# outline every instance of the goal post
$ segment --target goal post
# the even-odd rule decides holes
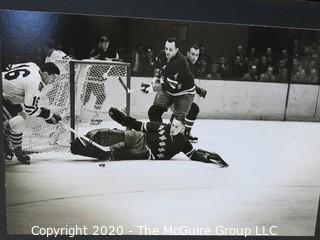
[[[46,86],[40,96],[39,107],[45,107],[60,115],[63,122],[81,133],[85,133],[95,128],[111,128],[116,127],[109,116],[108,111],[111,106],[116,107],[126,112],[130,116],[130,93],[128,90],[131,86],[131,63],[109,61],[91,60],[69,60],[60,64],[66,70],[55,79],[53,83]],[[75,136],[68,131],[64,131],[56,125],[48,125],[42,118],[36,117],[30,117],[26,123],[23,142],[23,149],[30,152],[57,151],[69,151],[70,143]]]
[[[70,128],[76,129],[78,123],[82,122],[81,113],[82,109],[88,100],[85,98],[88,96],[87,91],[92,95],[105,94],[101,92],[107,88],[105,101],[108,102],[108,93],[113,92],[117,93],[112,98],[113,102],[121,101],[122,95],[125,92],[125,108],[124,110],[120,103],[120,108],[125,111],[127,115],[130,115],[130,93],[126,90],[131,88],[131,63],[110,61],[92,60],[70,60],[70,66]],[[103,110],[102,107],[111,107],[111,104],[97,103],[103,106],[96,106],[95,111],[90,105],[89,110],[101,115],[99,117],[107,118],[109,108]],[[105,85],[106,81],[112,81],[108,89]],[[75,136],[74,133],[71,133],[71,140],[74,140]],[[119,86],[123,87],[123,92],[119,91]],[[98,100],[98,96],[96,96],[96,104]],[[125,81],[126,86],[122,85]]]

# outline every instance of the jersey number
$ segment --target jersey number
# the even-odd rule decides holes
[[[35,107],[37,107],[38,103],[40,99],[40,97],[38,97],[34,96],[33,99],[33,103],[31,104]]]
[[[13,80],[17,78],[22,74],[23,77],[27,77],[30,73],[30,71],[26,69],[21,68],[24,67],[28,67],[28,65],[22,65],[18,66],[14,68],[5,74],[5,79],[9,80]]]

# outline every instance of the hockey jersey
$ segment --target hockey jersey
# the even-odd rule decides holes
[[[157,58],[156,64],[156,68],[160,69],[161,76],[163,77],[163,90],[167,93],[173,96],[176,96],[188,94],[194,94],[195,92],[194,78],[189,65],[185,57],[179,52],[169,61],[167,59],[164,51],[162,51]]]
[[[181,132],[175,136],[170,135],[170,124],[166,124],[158,122],[148,122],[142,127],[146,133],[146,143],[152,154],[154,159],[165,160],[171,159],[172,157],[181,152],[185,153],[189,157],[191,156],[194,150],[192,145],[185,137]]]
[[[42,81],[40,73],[40,69],[35,63],[29,62],[28,63],[14,64],[9,66],[5,72],[2,72],[3,98],[9,101],[14,104],[21,104],[24,108],[25,112],[29,115],[37,116],[41,112],[38,108],[38,102],[40,98],[40,94],[45,85]]]

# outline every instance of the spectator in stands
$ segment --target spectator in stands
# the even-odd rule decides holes
[[[293,62],[290,62],[289,55],[287,49],[282,49],[281,52],[279,59],[284,61],[285,62],[285,66],[289,71],[291,68],[291,63]]]
[[[204,45],[200,45],[199,48],[200,52],[199,55],[199,59],[197,60],[201,59],[199,60],[205,59],[209,66],[212,62],[212,58],[210,56],[207,52],[207,47]]]
[[[277,74],[276,75],[276,82],[288,82],[289,78],[288,69],[286,67],[282,67],[284,68],[279,69],[279,73]]]
[[[195,66],[196,70],[196,76],[199,77],[203,77],[207,75],[208,73],[208,69],[212,62],[212,60],[208,53],[207,54],[207,49],[205,45],[204,46],[203,44],[199,46],[199,56],[198,61],[197,61]]]
[[[261,74],[260,77],[260,81],[267,82],[275,82],[275,75],[273,73],[273,68],[274,67],[270,66],[268,67],[266,72]]]
[[[243,45],[239,44],[238,46],[237,44],[235,56],[239,56],[242,62],[246,61],[245,60],[245,55]]]
[[[204,59],[202,59],[197,61],[197,65],[196,76],[200,78],[206,78],[209,72],[208,66],[208,62]]]
[[[259,60],[256,55],[256,49],[255,47],[251,47],[249,51],[248,58],[248,60],[251,60],[253,64],[254,65],[258,66],[259,64]]]
[[[262,57],[261,55],[260,61],[258,67],[258,74],[260,75],[267,72],[268,67],[270,66],[268,62],[267,57],[263,55]]]
[[[281,73],[281,71],[283,68],[287,68],[288,70],[288,67],[284,59],[280,59],[278,62],[276,70],[275,69],[276,74]]]
[[[247,73],[245,73],[245,74],[242,79],[242,80],[249,81],[258,81],[257,68],[255,65],[252,65]]]
[[[135,49],[132,53],[131,60],[132,67],[132,71],[134,75],[147,76],[149,76],[153,74],[154,59],[153,51],[142,43],[138,43],[137,45],[136,43]]]
[[[308,65],[307,74],[310,74],[311,73],[311,69],[317,69],[318,67],[318,65],[316,61],[317,60],[311,59]]]
[[[268,61],[268,65],[270,65],[274,67],[275,65],[273,53],[272,48],[268,47],[265,52],[265,55]]]
[[[280,59],[283,59],[284,60],[286,65],[289,66],[289,55],[287,49],[283,49],[281,52],[281,53]]]
[[[306,82],[306,79],[307,77],[305,69],[301,66],[300,66],[298,71],[295,75],[291,76],[291,81],[297,83],[302,83]]]
[[[319,74],[316,68],[311,68],[310,70],[310,74],[307,78],[307,82],[310,83],[318,83],[319,79]]]
[[[291,76],[295,76],[298,71],[299,71],[299,67],[301,67],[301,65],[297,57],[294,57],[292,60],[291,75]]]
[[[218,64],[214,63],[212,63],[211,66],[209,73],[207,76],[207,78],[212,79],[218,80],[222,79],[220,74],[218,72]]]
[[[245,65],[241,59],[241,57],[240,56],[236,56],[234,59],[233,63],[231,67],[231,75],[233,79],[242,79],[242,78],[246,72],[246,70],[247,70]]]
[[[119,59],[119,55],[116,51],[115,49],[110,43],[109,39],[105,36],[101,36],[99,39],[98,45],[90,51],[90,58],[94,59],[105,60],[117,60]]]
[[[225,57],[224,56],[220,56],[222,57],[219,57],[218,68],[218,73],[220,74],[222,79],[229,79],[231,78],[230,73],[229,65]]]

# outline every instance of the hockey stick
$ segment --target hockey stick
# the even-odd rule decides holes
[[[95,142],[91,139],[81,134],[72,128],[68,126],[64,123],[63,122],[59,122],[65,129],[75,134],[79,139],[81,138],[94,146],[105,152],[110,152],[111,150],[109,146],[103,146]]]
[[[133,93],[138,91],[142,89],[141,88],[137,89],[129,89],[123,81],[121,77],[119,75],[118,80],[127,93]],[[112,67],[111,67],[101,76],[105,79],[103,80],[107,80],[107,79],[109,76],[110,70],[111,72]]]
[[[121,84],[127,93],[129,94],[140,91],[144,93],[149,93],[149,92],[148,88],[152,85],[144,83],[143,84],[142,82],[140,88],[132,89],[128,88],[125,84],[120,76],[119,77],[118,79]]]

